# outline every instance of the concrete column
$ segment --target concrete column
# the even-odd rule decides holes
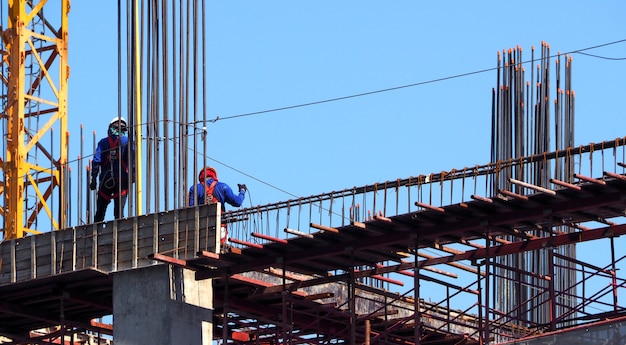
[[[113,311],[114,341],[116,345],[161,344],[184,345],[211,344],[213,335],[212,328],[212,280],[195,281],[193,271],[162,264],[137,269],[121,271],[113,274]]]

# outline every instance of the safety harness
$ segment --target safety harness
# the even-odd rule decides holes
[[[109,135],[108,137],[109,149],[101,166],[106,166],[111,161],[117,160],[121,162],[123,171],[126,172],[128,171],[126,162],[121,158],[121,150],[122,149],[118,150],[118,146],[120,138],[118,136],[114,141]],[[123,196],[128,194],[128,190],[124,189],[119,192],[112,195],[108,195],[100,190],[99,193],[104,199],[109,200]],[[103,184],[106,185],[110,182],[114,183],[114,179],[113,164],[110,164],[108,173],[109,177],[103,180]],[[104,171],[100,173],[104,173]]]
[[[219,201],[215,195],[215,185],[217,184],[217,180],[214,179],[208,187],[205,183],[205,203],[216,203]],[[227,239],[228,235],[228,231],[226,223],[221,223],[220,240],[220,244],[224,245]],[[225,213],[225,206],[223,202],[221,205],[221,211]]]
[[[214,203],[219,202],[214,194],[215,188],[215,186],[217,182],[216,180],[213,180],[211,184],[207,187],[205,183],[205,203]]]

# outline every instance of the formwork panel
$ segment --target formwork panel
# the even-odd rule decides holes
[[[76,269],[82,269],[90,267],[94,267],[93,257],[94,258],[92,250],[93,246],[93,234],[90,226],[83,226],[75,229],[76,239],[74,244],[75,246],[75,251]]]
[[[74,241],[75,229],[68,229],[67,231],[57,232],[50,232],[51,240],[51,244],[53,247],[54,253],[50,258],[50,264],[52,272],[59,273],[74,271],[75,270],[74,263],[75,256],[74,249]]]
[[[14,240],[9,242],[10,250],[3,250],[3,253],[7,251],[9,255],[5,261],[3,257],[3,267],[6,265],[10,265],[11,270],[10,275],[15,281],[22,281],[33,278],[36,274],[37,270],[36,261],[37,263],[37,257],[32,255],[31,249],[37,244],[32,238],[23,238],[25,239]],[[42,244],[46,241],[41,237],[42,247],[42,252],[47,252],[49,257],[49,246]]]
[[[93,268],[106,272],[111,272],[157,264],[148,258],[150,254],[162,253],[184,259],[193,258],[199,250],[214,251],[219,240],[215,231],[219,226],[220,216],[218,211],[219,204],[210,204],[171,211],[80,226],[26,237],[0,243],[0,285],[53,275],[85,268]]]

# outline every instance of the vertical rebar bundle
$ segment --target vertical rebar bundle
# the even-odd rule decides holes
[[[535,60],[534,46],[531,52],[531,65],[537,63],[536,72],[531,68],[530,82],[525,80],[526,76],[521,48],[511,49],[498,55],[498,89],[493,91],[492,104],[492,140],[491,161],[496,163],[512,161],[528,155],[537,155],[552,151],[561,151],[574,146],[574,97],[571,80],[571,58],[565,57],[565,81],[561,81],[562,55],[551,56],[549,44],[542,43],[539,61]],[[510,269],[499,269],[494,280],[496,292],[494,296],[495,308],[508,313],[515,310],[519,320],[528,320],[540,324],[549,324],[563,313],[566,307],[576,303],[562,296],[558,298],[560,307],[553,311],[546,301],[551,297],[536,291],[545,291],[552,283],[557,291],[562,291],[565,286],[572,286],[576,278],[573,271],[553,264],[552,254],[557,253],[575,259],[575,245],[508,256],[496,258],[496,262],[504,267],[515,267],[552,278],[552,280],[535,277],[520,277]],[[529,193],[522,186],[510,184],[510,179],[530,181],[537,186],[550,188],[550,177],[570,183],[574,175],[574,162],[567,154],[563,157],[552,161],[538,161],[524,170],[522,165],[501,169],[492,176],[492,193],[505,189],[521,194]],[[556,83],[556,94],[553,107],[550,102],[551,97],[551,81],[553,77]],[[542,228],[541,224],[536,224],[538,232],[554,231],[567,232],[569,228],[549,229]],[[551,67],[553,60],[556,67],[552,72]]]
[[[127,118],[129,127],[129,141],[136,151],[126,166],[133,166],[128,202],[124,214],[129,217],[177,209],[188,206],[188,190],[200,168],[207,165],[206,125],[207,121],[206,86],[206,2],[188,0],[177,2],[138,0],[127,1],[117,0],[118,56],[118,104],[116,116]],[[77,223],[91,223],[95,209],[96,192],[89,190],[89,171],[84,182],[81,177],[76,191],[79,196],[87,195],[84,207],[82,197],[77,199],[78,208],[86,207],[86,214],[79,213]],[[79,158],[79,170],[88,169],[91,163],[82,152],[84,140],[81,132],[81,151]],[[93,153],[98,139],[107,134],[93,132]]]
[[[120,21],[126,24],[125,34],[120,37],[127,42],[128,56],[120,50],[122,75],[128,74],[126,96],[122,96],[121,102],[126,101],[129,121],[136,129],[135,145],[142,148],[145,154],[138,157],[137,165],[144,169],[142,175],[136,175],[135,191],[130,195],[136,195],[136,210],[133,212],[133,201],[129,202],[129,215],[165,211],[187,206],[187,190],[194,181],[188,179],[206,164],[206,124],[205,2],[188,0],[177,2],[137,0],[127,2],[126,8],[120,11]],[[136,117],[142,113],[143,118]]]

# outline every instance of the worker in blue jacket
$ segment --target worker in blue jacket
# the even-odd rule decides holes
[[[189,189],[189,206],[194,206],[198,200],[197,204],[200,205],[213,202],[220,202],[222,205],[222,211],[225,211],[225,205],[226,203],[234,207],[239,207],[243,203],[247,189],[246,184],[238,184],[238,194],[235,194],[231,187],[225,183],[218,181],[217,172],[213,167],[205,167],[199,172],[198,179],[200,181]]]
[[[246,184],[238,184],[238,194],[234,193],[230,186],[225,183],[218,181],[217,172],[213,167],[204,167],[199,173],[198,178],[199,182],[189,188],[189,206],[199,205],[216,202],[221,202],[221,213],[225,212],[225,203],[235,207],[239,207],[243,203],[247,189]],[[227,231],[226,224],[223,223],[221,227],[220,241],[223,246],[227,237]]]
[[[98,222],[103,221],[109,203],[114,200],[114,214],[116,219],[124,216],[123,208],[124,208],[127,198],[129,182],[129,152],[127,132],[128,128],[126,120],[121,117],[116,117],[111,120],[108,127],[107,136],[99,141],[92,161],[90,189],[95,190],[97,187],[98,175],[99,177],[99,187],[97,195],[96,208],[96,212],[94,216],[94,222]]]

